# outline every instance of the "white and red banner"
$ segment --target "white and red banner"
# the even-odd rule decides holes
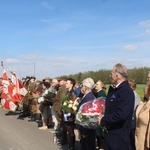
[[[18,107],[18,103],[22,101],[23,97],[27,94],[27,90],[26,90],[21,82],[17,77],[16,74],[15,74],[11,72],[12,76],[12,79],[9,79],[7,75],[6,71],[3,67],[2,85],[4,87],[2,88],[1,103],[3,108],[10,111],[16,111],[17,107]]]

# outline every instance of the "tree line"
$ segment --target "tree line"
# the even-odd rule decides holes
[[[71,74],[66,77],[70,77],[75,79],[75,80],[80,82],[84,79],[88,77],[91,77],[95,82],[99,80],[99,79],[103,81],[106,84],[110,84],[110,80],[109,76],[111,72],[111,70],[101,69],[102,70],[94,71],[79,72],[75,74]],[[150,68],[148,67],[141,67],[143,68],[138,68],[128,69],[128,78],[131,79],[131,78],[135,80],[137,84],[145,84],[146,82],[147,75],[149,70],[150,72]]]

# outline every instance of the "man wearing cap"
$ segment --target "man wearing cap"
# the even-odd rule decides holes
[[[31,119],[29,121],[31,122],[36,120],[36,109],[37,111],[36,102],[34,98],[33,99],[33,94],[36,90],[36,83],[35,82],[36,78],[33,76],[31,76],[29,85],[28,90],[29,88],[29,93],[28,97],[29,101],[29,106],[31,114]]]
[[[60,87],[56,95],[55,101],[54,104],[54,109],[56,117],[58,121],[59,126],[60,124],[63,119],[60,118],[62,118],[62,114],[60,110],[61,100],[62,96],[66,94],[67,92],[66,86],[65,86],[67,79],[67,77],[65,76],[63,76],[58,79]],[[67,144],[67,133],[66,131],[62,129],[62,140],[61,144]]]
[[[45,77],[44,81],[47,82],[51,83],[52,79],[49,77]]]

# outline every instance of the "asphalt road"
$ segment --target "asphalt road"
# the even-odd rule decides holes
[[[48,130],[39,130],[38,127],[38,123],[40,122],[28,122],[29,118],[25,118],[24,120],[18,119],[19,114],[17,113],[10,113],[2,108],[0,108],[0,150],[65,150],[67,149],[67,145],[62,147],[58,145],[53,143],[53,135],[51,132],[50,134]]]

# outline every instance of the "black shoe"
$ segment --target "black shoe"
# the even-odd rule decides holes
[[[14,113],[10,111],[4,115],[6,115],[7,116],[15,114]]]
[[[22,114],[17,117],[19,118],[26,118],[27,116],[27,114]]]
[[[31,119],[27,121],[32,122],[36,121],[36,114],[31,114]]]
[[[69,143],[66,141],[61,141],[60,144],[63,145],[67,145]]]
[[[53,127],[53,125],[49,125],[48,128],[48,129],[52,129]]]
[[[37,120],[34,118],[30,118],[32,119],[28,120],[28,122],[35,122]]]
[[[72,147],[68,148],[68,150],[75,150],[73,149],[75,148]]]

